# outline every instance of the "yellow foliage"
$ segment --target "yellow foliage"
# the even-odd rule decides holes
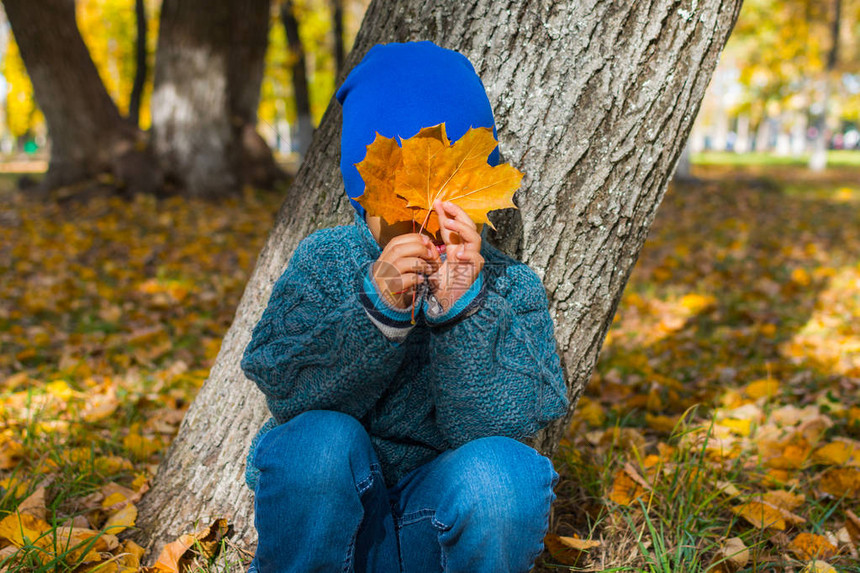
[[[719,421],[719,425],[729,428],[731,431],[741,436],[747,437],[751,434],[752,428],[752,421],[748,419],[736,419],[728,418]]]
[[[596,427],[604,424],[606,417],[603,407],[597,402],[589,399],[586,397],[581,398],[576,411],[578,417],[586,421],[591,426]]]
[[[773,398],[779,390],[779,384],[776,380],[770,379],[761,379],[750,383],[745,389],[745,393],[751,398],[755,399],[764,398]]]
[[[9,35],[2,67],[2,73],[8,84],[8,91],[5,98],[6,110],[6,120],[10,133],[16,137],[20,137],[31,132],[38,125],[44,121],[42,116],[35,103],[32,85],[20,55],[20,51],[12,35]]]
[[[846,497],[855,499],[860,497],[860,470],[853,468],[831,468],[824,472],[818,482],[818,487],[824,492],[839,498]]]
[[[636,500],[643,496],[646,492],[645,488],[631,477],[625,470],[618,470],[615,475],[611,489],[607,498],[617,504],[624,506],[632,505]]]
[[[767,503],[752,501],[737,507],[733,507],[732,510],[735,514],[743,518],[755,527],[762,529],[768,528],[780,531],[785,530],[786,526],[786,522],[782,513],[776,508]]]
[[[797,535],[791,542],[788,549],[800,560],[827,559],[836,554],[837,548],[828,541],[825,536],[803,532]]]
[[[837,569],[836,569],[825,561],[821,560],[816,560],[807,564],[801,571],[801,573],[838,573]]]
[[[134,526],[138,513],[137,508],[132,504],[126,504],[118,511],[110,516],[101,529],[107,532],[116,535],[128,528]]]
[[[842,465],[853,459],[857,448],[853,443],[841,440],[837,440],[823,446],[814,451],[812,455],[812,461],[818,463],[829,465]]]

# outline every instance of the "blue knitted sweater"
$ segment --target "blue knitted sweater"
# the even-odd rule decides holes
[[[526,265],[511,258],[484,241],[480,251],[486,262],[474,285],[445,313],[430,295],[416,302],[416,324],[410,324],[412,309],[402,310],[389,306],[374,287],[368,271],[382,251],[361,215],[355,214],[355,224],[316,231],[300,243],[275,288],[240,362],[245,375],[256,383],[265,396],[272,416],[254,437],[246,464],[246,483],[254,490],[259,473],[253,462],[257,443],[265,432],[307,410],[335,410],[356,417],[369,432],[388,486],[447,449],[455,448],[477,438],[498,435],[523,440],[566,412],[568,403],[544,287],[535,273]]]

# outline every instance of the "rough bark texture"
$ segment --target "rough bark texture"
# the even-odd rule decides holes
[[[165,0],[162,5],[152,101],[153,146],[169,182],[193,196],[217,196],[235,193],[243,184],[270,185],[279,175],[270,152],[255,130],[269,24],[270,0],[225,0],[214,2],[203,0]]]
[[[48,189],[77,183],[103,173],[112,173],[120,186],[128,186],[132,192],[154,190],[157,180],[150,158],[136,145],[142,135],[136,127],[122,118],[116,106],[105,89],[76,24],[74,0],[45,0],[38,2],[26,0],[4,0],[4,7],[23,60],[33,85],[34,95],[45,117],[50,137],[50,163],[41,187]]]
[[[698,110],[701,98],[740,8],[740,0],[613,2],[581,2],[464,0],[460,2],[410,0],[396,3],[373,1],[346,65],[351,69],[374,43],[426,39],[463,52],[474,62],[494,106],[503,158],[527,174],[516,200],[521,209],[498,213],[494,243],[536,269],[546,285],[573,404],[589,379],[608,326]],[[187,415],[151,491],[143,501],[139,523],[157,547],[197,521],[225,515],[234,525],[237,544],[247,548],[254,541],[252,496],[241,480],[246,450],[255,431],[267,415],[261,395],[238,368],[241,354],[277,280],[298,241],[316,229],[351,222],[352,210],[344,194],[338,169],[340,110],[336,102],[329,107],[253,273],[210,376]],[[553,451],[568,421],[562,419],[534,441],[545,453]]]

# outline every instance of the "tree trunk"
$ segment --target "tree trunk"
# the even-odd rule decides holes
[[[306,60],[304,48],[300,38],[293,0],[285,0],[281,5],[281,18],[290,51],[290,67],[293,89],[296,117],[295,139],[297,143],[297,149],[301,162],[310,145],[313,135],[313,125],[311,114]]]
[[[689,137],[683,148],[675,169],[673,180],[677,182],[688,183],[694,182],[696,178],[692,175],[691,152],[691,141]]]
[[[345,61],[344,32],[344,17],[343,0],[331,0],[332,20],[333,46],[336,67],[335,72],[336,81],[340,77]]]
[[[135,6],[136,28],[136,43],[135,47],[136,61],[135,75],[132,90],[130,96],[128,114],[129,121],[135,126],[139,126],[139,118],[142,96],[147,74],[147,24],[144,0],[135,0]]]
[[[701,0],[692,3],[663,0],[622,3],[474,0],[456,2],[411,0],[396,3],[373,0],[346,65],[352,68],[375,43],[427,39],[465,53],[474,63],[493,102],[503,158],[527,174],[516,200],[520,209],[496,213],[493,219],[500,232],[490,237],[496,245],[534,268],[546,286],[573,407],[589,378],[619,300],[699,108],[701,99],[740,8],[740,0]],[[225,516],[235,527],[235,542],[246,549],[254,542],[252,494],[243,483],[244,459],[252,436],[267,416],[263,396],[243,375],[238,363],[255,325],[296,244],[315,229],[351,222],[352,209],[344,193],[338,167],[341,112],[337,102],[330,104],[305,161],[280,210],[274,228],[260,256],[208,380],[186,416],[149,493],[142,502],[138,523],[155,550],[199,520]],[[558,421],[534,440],[536,447],[552,454],[567,424],[567,419]]]
[[[33,85],[34,96],[45,117],[51,142],[50,164],[42,185],[45,190],[77,183],[104,173],[112,174],[120,186],[126,186],[133,192],[154,190],[157,180],[154,167],[148,155],[138,150],[138,142],[142,135],[137,128],[122,118],[104,86],[77,27],[74,0],[45,0],[38,2],[27,0],[4,0],[4,7],[23,60]]]
[[[832,76],[838,62],[839,44],[839,32],[841,24],[841,6],[842,0],[834,0],[834,16],[831,26],[831,47],[825,69],[822,74],[821,85],[821,97],[820,101],[821,109],[816,120],[816,135],[813,145],[813,152],[810,158],[809,167],[812,171],[823,171],[827,166],[827,152],[829,140],[828,133],[828,117],[831,104]]]
[[[246,183],[267,186],[280,176],[269,149],[256,131],[257,110],[268,34],[270,0],[165,0],[162,5],[152,101],[153,145],[168,182],[192,196],[216,197],[236,193]]]

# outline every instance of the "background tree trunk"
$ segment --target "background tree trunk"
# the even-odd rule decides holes
[[[839,58],[839,32],[841,24],[842,0],[833,0],[834,14],[831,26],[831,47],[825,69],[822,73],[821,86],[821,96],[819,102],[821,110],[816,119],[815,123],[817,132],[813,144],[813,150],[809,163],[810,170],[821,171],[827,167],[827,151],[829,146],[828,127],[828,120],[832,87],[831,83],[835,80],[832,76]]]
[[[268,34],[270,0],[165,0],[162,5],[152,101],[153,145],[168,182],[183,189],[188,195],[214,197],[238,192],[243,184],[269,185],[281,175],[275,165],[268,147],[256,131],[257,110]]]
[[[343,0],[331,0],[332,20],[333,48],[335,59],[335,79],[339,78],[345,64],[344,29],[344,11]]]
[[[688,183],[694,182],[696,178],[692,175],[691,150],[691,141],[688,139],[683,148],[675,169],[673,180],[677,182]]]
[[[123,119],[104,86],[77,27],[74,0],[45,0],[35,3],[28,0],[4,0],[4,7],[23,60],[33,85],[34,96],[45,117],[51,141],[49,169],[41,185],[46,189],[77,183],[103,173],[112,173],[120,186],[127,186],[133,192],[154,190],[156,183],[155,170],[147,154],[138,150],[137,141],[143,136],[135,126]]]
[[[588,381],[622,292],[697,113],[703,93],[739,11],[741,0],[654,0],[627,3],[471,0],[457,2],[410,0],[395,3],[375,0],[370,6],[346,66],[353,67],[374,43],[426,39],[463,52],[476,66],[494,107],[503,158],[527,174],[516,200],[521,209],[497,213],[494,243],[536,269],[546,286],[573,405]],[[314,229],[351,222],[352,210],[344,193],[338,167],[340,108],[335,101],[329,107],[256,266],[208,380],[189,411],[148,495],[142,501],[138,523],[156,553],[162,544],[200,520],[224,516],[234,525],[237,544],[246,548],[254,541],[252,496],[242,481],[245,457],[252,436],[268,414],[261,394],[243,375],[238,364],[252,330],[296,244]],[[535,446],[552,453],[567,423],[565,418],[537,437]]]
[[[297,141],[297,151],[302,161],[310,145],[313,135],[313,124],[311,116],[309,91],[306,60],[304,48],[299,33],[299,24],[295,14],[295,7],[292,0],[284,0],[280,9],[281,18],[290,51],[290,68],[296,112],[295,140]]]
[[[135,75],[129,103],[128,116],[130,122],[135,126],[139,126],[139,119],[142,96],[147,74],[147,19],[144,0],[135,0],[136,33],[135,56]]]

